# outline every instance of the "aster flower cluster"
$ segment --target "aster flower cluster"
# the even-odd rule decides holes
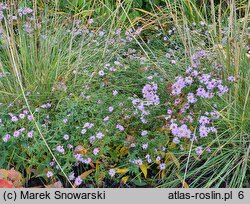
[[[158,95],[157,94],[158,85],[156,83],[152,82],[151,84],[147,84],[143,87],[142,92],[144,101],[138,98],[132,100],[132,103],[136,110],[134,114],[136,115],[140,114],[140,118],[142,122],[143,123],[147,123],[147,121],[145,117],[146,116],[150,114],[149,110],[146,108],[150,106],[155,106],[159,105],[160,101],[160,99]]]
[[[198,142],[199,138],[203,138],[217,132],[216,128],[213,126],[213,122],[220,117],[220,113],[216,110],[215,105],[211,111],[207,111],[201,112],[205,108],[201,108],[202,100],[212,100],[215,96],[220,97],[227,93],[229,89],[225,84],[224,86],[222,79],[218,78],[215,72],[209,72],[204,68],[202,69],[200,64],[201,60],[206,58],[210,55],[204,51],[200,51],[193,56],[194,64],[186,69],[186,73],[185,76],[177,76],[175,81],[172,85],[171,90],[171,94],[173,97],[173,101],[170,105],[170,107],[168,110],[168,114],[165,118],[167,121],[167,126],[169,129],[172,136],[173,134],[173,142],[176,144],[180,143],[182,138],[184,138]],[[202,145],[196,149],[196,154],[201,154]],[[234,77],[230,76],[228,79],[229,82],[235,81]]]
[[[9,117],[5,119],[4,120],[0,119],[0,124],[1,122],[2,127],[5,127],[9,120],[15,127],[14,129],[9,130],[5,128],[6,131],[8,131],[3,138],[3,140],[6,144],[11,138],[18,138],[22,136],[29,138],[32,138],[33,136],[34,131],[33,130],[29,128],[25,128],[24,124],[25,124],[28,122],[33,120],[33,117],[26,108],[18,115],[12,113],[8,113]]]
[[[23,30],[30,34],[34,32],[34,30],[38,29],[42,26],[41,25],[40,23],[33,24],[33,18],[34,20],[33,13],[33,9],[32,9],[28,7],[23,7],[17,8],[19,9],[14,8],[14,4],[12,4],[0,3],[0,23],[5,18],[7,19],[7,23],[10,24],[12,24],[18,21],[18,22],[22,22],[24,23],[19,25],[22,25]],[[0,27],[0,31],[4,28],[2,28]],[[2,32],[0,32],[0,35],[1,35]]]

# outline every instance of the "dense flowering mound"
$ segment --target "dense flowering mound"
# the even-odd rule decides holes
[[[211,53],[203,50],[195,52],[192,58],[192,64],[183,72],[183,51],[175,27],[169,26],[168,32],[162,32],[157,26],[150,36],[146,36],[147,42],[142,41],[140,34],[144,34],[143,29],[130,28],[126,30],[119,28],[112,30],[99,29],[89,26],[96,22],[90,18],[86,24],[80,20],[75,20],[73,25],[69,25],[68,18],[58,22],[61,26],[55,27],[51,21],[38,17],[34,23],[34,11],[28,7],[16,8],[0,2],[0,52],[4,54],[0,58],[0,86],[4,89],[3,93],[10,92],[0,105],[0,122],[1,150],[3,165],[14,167],[23,172],[29,178],[39,177],[49,187],[110,187],[159,186],[168,178],[171,185],[172,178],[183,184],[183,163],[186,163],[187,157],[191,155],[193,160],[199,161],[212,155],[213,148],[211,142],[220,131],[216,123],[221,120],[221,101],[227,98],[232,83],[238,80],[234,76],[224,77],[225,73],[222,67]],[[18,173],[18,182],[10,179],[5,170],[1,170],[0,185],[11,187],[24,185],[22,175]],[[14,53],[18,62],[16,70],[12,66],[13,60],[5,49],[13,44],[17,47]],[[155,44],[163,44],[162,49],[154,55],[146,49]],[[191,30],[193,33],[198,25],[191,25]],[[206,29],[206,25],[201,23],[202,32]],[[20,85],[23,86],[24,93],[20,94]],[[20,74],[20,84],[15,78]],[[36,58],[38,63],[33,63]]]
[[[180,76],[176,77],[176,81],[172,84],[171,89],[172,101],[167,112],[168,114],[166,117],[167,123],[166,127],[169,128],[170,132],[173,137],[173,143],[182,145],[181,139],[187,142],[189,140],[196,142],[194,143],[202,144],[201,139],[217,132],[217,129],[213,125],[215,120],[219,119],[220,115],[219,111],[217,110],[216,97],[220,97],[227,93],[229,89],[222,83],[235,82],[235,78],[233,76],[229,76],[227,82],[223,82],[218,73],[219,73],[220,65],[213,70],[202,67],[201,60],[206,60],[210,55],[204,51],[199,51],[192,57],[194,63],[186,69],[186,72],[185,76]],[[199,156],[204,151],[202,145],[194,149]],[[211,151],[209,147],[205,147],[207,152]],[[205,104],[213,104],[210,106]]]

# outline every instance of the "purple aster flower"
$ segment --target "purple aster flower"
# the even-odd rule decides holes
[[[203,151],[202,148],[202,146],[198,146],[200,147],[196,147],[195,150],[195,151],[197,155],[201,155]]]
[[[52,177],[54,175],[52,171],[48,171],[46,175],[48,178]]]
[[[150,106],[152,104],[154,105],[158,105],[159,103],[159,97],[156,93],[157,89],[158,89],[158,85],[156,83],[152,83],[152,85],[148,84],[145,85],[142,90],[143,96],[147,101],[147,102]]]
[[[111,105],[109,108],[109,112],[112,112],[114,109]]]
[[[101,139],[105,136],[104,135],[102,132],[99,132],[96,134],[96,138]]]
[[[4,138],[3,139],[4,142],[6,142],[10,139],[11,135],[10,134],[6,134]]]
[[[146,150],[148,148],[148,144],[147,143],[142,145],[142,149]]]
[[[165,57],[166,55],[166,58],[170,59],[169,58],[171,57],[170,53],[166,53]]]
[[[120,131],[124,131],[124,127],[122,125],[118,124],[117,123],[116,128],[120,130]]]
[[[211,90],[215,88],[217,84],[217,80],[215,79],[213,79],[207,83],[207,89],[210,90]]]
[[[182,101],[178,98],[177,100],[176,98],[174,104],[177,105]]]
[[[170,126],[171,133],[176,136],[178,131],[178,125],[175,123],[171,123]]]
[[[18,120],[19,119],[15,116],[12,116],[11,120],[13,121],[11,122],[17,122]]]
[[[216,128],[212,126],[212,127],[209,128],[209,131],[215,133],[217,132],[217,129]]]
[[[141,133],[142,136],[146,136],[148,134],[147,130],[143,130]]]
[[[24,119],[25,118],[25,114],[21,113],[19,116],[19,118]]]
[[[118,92],[117,90],[113,90],[113,96],[115,96],[119,93]]]
[[[77,186],[81,185],[82,184],[82,180],[80,176],[78,176],[75,180],[74,185]]]
[[[15,137],[19,137],[20,136],[20,132],[21,131],[18,130],[14,131],[13,137],[14,136]]]
[[[94,137],[96,136],[93,136],[89,137],[89,141],[92,145],[93,144],[96,138]]]
[[[217,86],[219,90],[218,95],[221,96],[225,94],[227,91],[228,93],[228,87],[226,86],[224,86],[220,84],[220,85]]]
[[[197,99],[194,94],[195,93],[188,93],[187,97],[188,101],[188,103],[194,103],[198,100]]]
[[[185,78],[185,83],[190,85],[191,83],[192,85],[193,79],[191,76]]]
[[[69,135],[65,134],[63,137],[64,140],[69,140]]]
[[[69,176],[69,180],[71,181],[75,179],[75,176],[73,171]]]
[[[161,157],[159,156],[156,157],[156,162],[159,162],[161,159]]]
[[[168,109],[167,112],[170,116],[171,115],[173,111],[170,109]]]
[[[70,149],[74,148],[73,147],[73,145],[71,144],[67,144],[67,148]]]
[[[201,97],[205,97],[206,93],[205,89],[203,87],[199,87],[197,90],[196,95]]]
[[[110,119],[109,116],[107,116],[102,120],[106,122],[107,121]]]
[[[209,124],[210,123],[210,119],[209,118],[205,116],[201,116],[199,119],[199,123],[203,125]]]
[[[208,136],[209,130],[208,128],[203,125],[202,124],[199,128],[200,137],[202,137],[200,138]]]
[[[100,151],[99,148],[94,148],[93,153],[95,155],[97,155],[99,152]]]
[[[82,162],[82,163],[87,164],[88,164],[92,161],[91,158],[88,157],[87,159],[83,159]]]
[[[63,146],[59,145],[56,147],[56,150],[60,153],[64,154],[65,150],[64,150]]]
[[[234,76],[229,76],[228,79],[228,81],[232,82],[236,82],[234,81],[236,80]]]
[[[116,173],[115,169],[110,169],[109,171],[109,175],[112,177],[114,177]]]
[[[159,166],[160,168],[160,170],[164,170],[166,168],[166,164],[165,163],[161,163]]]
[[[83,128],[81,131],[81,134],[85,134],[87,130]]]
[[[174,137],[173,139],[173,143],[177,144],[181,142],[180,141],[178,137]]]
[[[210,147],[206,147],[206,149],[205,150],[209,153],[211,153],[211,151]]]
[[[28,114],[28,110],[23,110],[23,114],[27,115]]]
[[[104,71],[102,70],[98,72],[99,76],[104,76]]]
[[[31,131],[29,131],[27,135],[28,138],[32,138],[33,136],[33,130]]]
[[[198,76],[199,72],[195,70],[191,73],[191,76],[195,76],[194,77]]]
[[[33,120],[33,116],[32,115],[28,115],[28,117],[27,117],[29,121]]]

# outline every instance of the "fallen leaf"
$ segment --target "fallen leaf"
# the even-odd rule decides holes
[[[81,179],[84,179],[95,170],[93,169],[89,169],[91,170],[86,171],[80,175]]]
[[[5,180],[0,180],[0,188],[15,188],[15,187],[11,181]]]
[[[124,174],[128,172],[129,170],[129,168],[125,168],[121,169],[122,168],[117,168],[116,171],[116,173]]]
[[[144,175],[145,178],[147,178],[147,166],[143,164],[139,166]]]

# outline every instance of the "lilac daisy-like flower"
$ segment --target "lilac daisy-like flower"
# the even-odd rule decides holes
[[[81,134],[85,134],[87,130],[83,128],[81,131]]]
[[[109,120],[110,119],[109,116],[107,116],[102,120],[105,122]]]
[[[20,132],[21,131],[18,130],[14,131],[13,136],[15,137],[19,137],[20,136]]]
[[[209,130],[208,128],[203,125],[202,124],[199,128],[200,137],[202,137],[200,138],[208,136]]]
[[[233,76],[229,76],[228,79],[228,81],[233,82],[235,82],[235,77]]]
[[[148,133],[148,131],[147,130],[143,130],[141,133],[142,136],[146,136]]]
[[[142,145],[142,149],[146,150],[148,147],[148,143]]]
[[[82,184],[82,180],[80,176],[78,176],[75,180],[74,185],[77,186],[81,185]]]
[[[68,121],[67,117],[66,119],[65,117],[63,120],[64,123],[67,123]]]
[[[167,112],[170,116],[173,112],[171,109],[168,109]]]
[[[181,142],[180,141],[178,137],[174,137],[173,139],[173,143],[177,144]]]
[[[97,155],[99,152],[100,151],[99,148],[94,148],[93,153],[95,155]]]
[[[113,90],[113,96],[115,96],[119,93],[118,92],[117,90]]]
[[[87,159],[83,159],[82,162],[85,164],[89,164],[92,160],[92,159],[88,157]]]
[[[195,151],[197,155],[201,155],[203,151],[202,148],[202,146],[198,146],[200,147],[196,147],[195,150]]]
[[[71,144],[67,144],[67,148],[70,149],[74,148],[73,147],[73,145]]]
[[[175,123],[171,123],[170,126],[171,133],[176,136],[178,132],[178,125]]]
[[[25,118],[25,114],[21,113],[19,116],[19,118],[24,119]]]
[[[193,83],[193,78],[190,76],[189,76],[185,78],[185,83],[190,85],[191,84]]]
[[[75,176],[73,171],[69,176],[69,180],[71,181],[75,179]]]
[[[32,115],[28,115],[28,117],[27,117],[29,121],[33,120],[33,116]]]
[[[198,100],[197,99],[194,94],[195,93],[188,93],[187,97],[188,101],[188,103],[194,103]]]
[[[228,89],[229,90],[227,86],[224,86],[220,84],[220,85],[217,86],[219,90],[218,95],[221,96],[225,94],[227,91],[228,93]]]
[[[206,91],[203,87],[199,87],[197,90],[196,95],[201,97],[205,97],[206,95]]]
[[[104,74],[105,74],[103,70],[101,70],[98,72],[99,76],[104,76]]]
[[[52,177],[54,175],[52,171],[48,171],[46,175],[48,178]]]
[[[65,134],[63,137],[64,140],[68,140],[69,139],[69,135]]]
[[[205,150],[209,153],[211,153],[211,151],[210,147],[206,147],[206,149]]]
[[[109,112],[111,112],[115,109],[111,106],[108,108]]]
[[[59,145],[56,147],[56,150],[60,153],[64,154],[65,150],[64,150],[63,146]]]
[[[4,142],[6,142],[10,139],[11,135],[10,134],[6,134],[4,138],[3,139]]]
[[[118,124],[117,123],[116,128],[120,130],[120,131],[124,131],[124,127],[122,125]]]
[[[28,138],[32,138],[33,136],[33,130],[31,131],[29,131],[27,135]]]
[[[11,121],[13,122],[17,122],[18,120],[19,119],[15,116],[12,116]]]
[[[109,175],[112,177],[114,177],[116,173],[115,169],[110,169],[109,171]]]
[[[205,116],[201,116],[199,119],[199,123],[203,125],[209,124],[210,123],[210,119],[209,118]]]
[[[156,162],[159,162],[161,159],[161,157],[159,156],[156,157]]]
[[[159,166],[160,168],[160,170],[164,170],[166,168],[166,164],[165,163],[161,163]]]
[[[101,139],[105,136],[104,135],[102,132],[99,132],[96,134],[96,138]]]

